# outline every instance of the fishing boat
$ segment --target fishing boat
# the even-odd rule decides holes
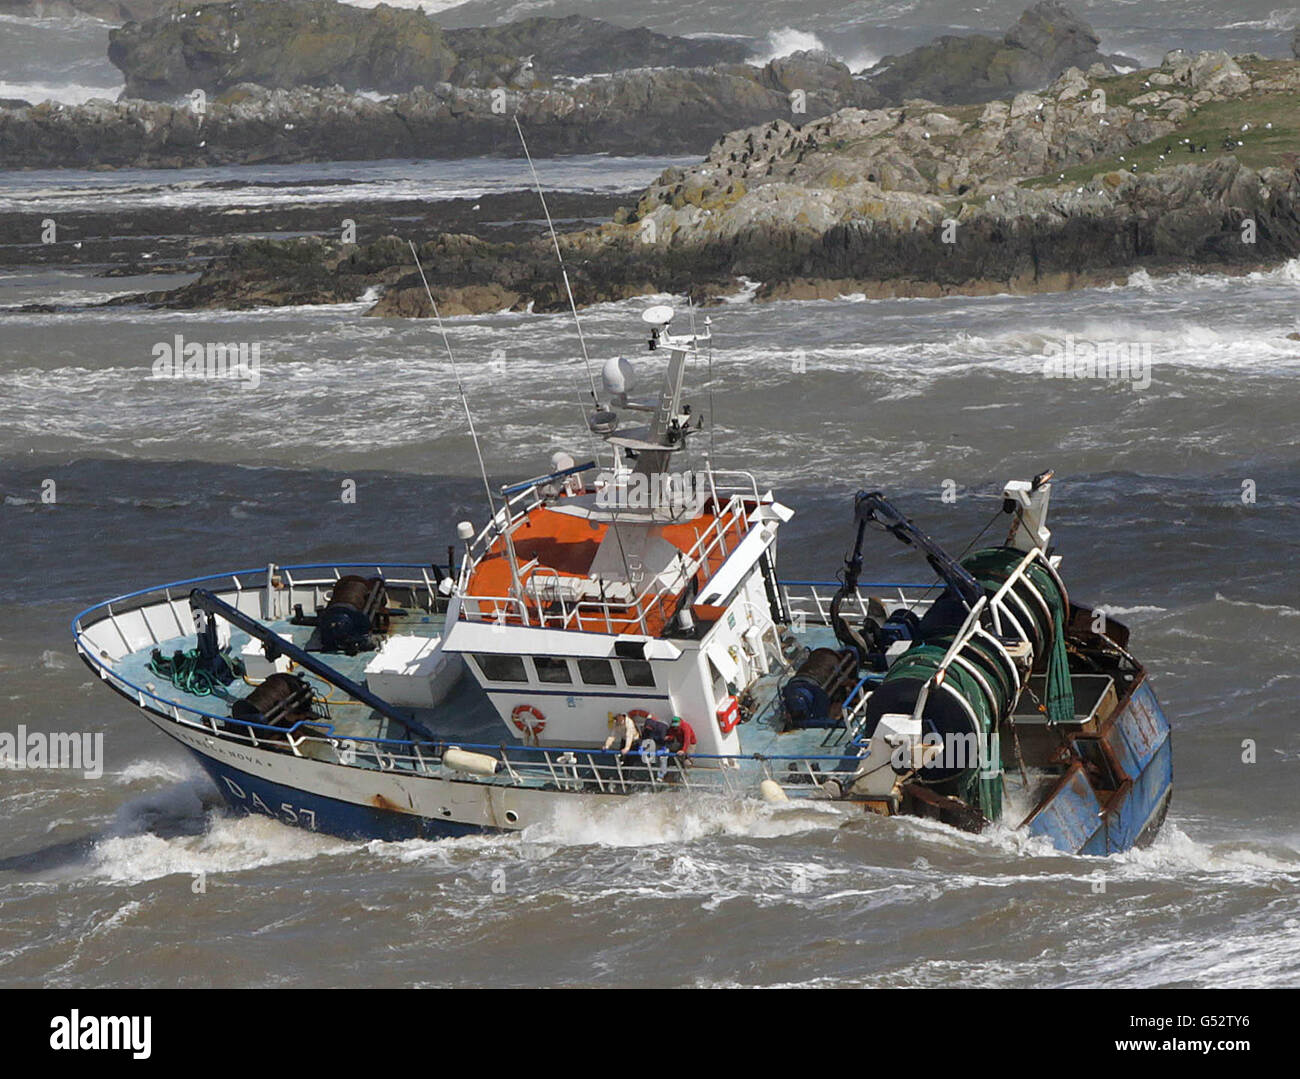
[[[541,475],[499,488],[485,482],[487,523],[455,525],[459,547],[444,564],[268,565],[156,586],[91,606],[72,621],[76,652],[97,676],[196,757],[233,809],[340,836],[390,839],[520,831],[572,806],[589,813],[636,797],[758,799],[775,807],[812,801],[845,818],[921,816],[962,829],[1019,828],[1067,853],[1107,856],[1153,839],[1173,792],[1170,729],[1142,664],[1130,653],[1127,627],[1068,596],[1047,522],[1053,475],[1006,482],[1001,495],[1006,541],[954,558],[878,490],[852,496],[850,553],[835,580],[785,580],[777,572],[778,533],[794,514],[754,473],[683,464],[705,421],[683,398],[687,367],[712,346],[712,331],[660,304],[645,311],[647,356],[605,362],[583,418],[596,450],[588,461],[557,454]],[[864,540],[877,529],[917,550],[927,568],[915,584],[863,580]]]

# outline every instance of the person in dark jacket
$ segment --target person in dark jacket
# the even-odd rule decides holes
[[[669,726],[662,721],[651,715],[642,722],[641,733],[643,739],[652,740],[657,748],[661,748],[666,745],[670,735]]]
[[[647,768],[652,770],[658,751],[665,748],[670,735],[669,726],[651,714],[641,722],[641,733],[642,739],[638,747],[640,757]],[[666,770],[668,757],[660,757],[659,779],[662,779]]]

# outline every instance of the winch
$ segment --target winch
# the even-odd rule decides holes
[[[973,632],[948,631],[926,636],[898,658],[867,702],[858,741],[870,740],[884,716],[918,716],[921,736],[943,749],[915,772],[929,786],[955,785],[967,802],[991,818],[1000,810],[1000,783],[993,778],[1000,771],[998,731],[1015,706],[1030,669],[1047,673],[1047,716],[1072,717],[1073,701],[1063,636],[1069,603],[1056,577],[1042,561],[1025,562],[1025,552],[1010,546],[980,550],[962,561],[960,566],[978,582],[987,597],[998,596],[999,633],[977,625]]]
[[[840,722],[839,707],[856,681],[859,662],[857,653],[850,649],[819,648],[812,651],[788,681],[782,686],[781,695],[787,717],[792,727],[830,727]]]
[[[299,722],[319,717],[314,708],[312,687],[305,678],[290,673],[273,673],[247,695],[231,702],[231,719],[271,727],[290,728]]]
[[[300,605],[296,606],[293,624],[316,626],[316,632],[307,646],[309,651],[340,652],[351,655],[376,648],[375,635],[388,633],[391,612],[387,609],[387,595],[380,577],[366,578],[356,575],[344,575],[338,580],[331,593],[328,603],[313,616],[304,615]]]
[[[898,608],[884,618],[882,608],[879,614],[868,614],[862,622],[861,639],[868,649],[863,658],[863,665],[876,672],[887,670],[891,649],[901,642],[912,642],[920,636],[921,619],[912,611],[906,608]]]

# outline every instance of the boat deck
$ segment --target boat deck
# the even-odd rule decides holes
[[[316,687],[321,721],[303,721],[292,732],[232,720],[231,701],[249,695],[260,678],[239,679],[210,693],[189,693],[149,668],[152,651],[189,653],[196,645],[190,592],[197,585],[301,647],[308,645],[315,627],[293,624],[287,617],[292,609],[318,610],[343,574],[383,575],[391,604],[404,612],[392,616],[390,634],[433,638],[443,633],[447,600],[438,568],[415,564],[365,565],[314,564],[246,570],[175,582],[124,595],[89,608],[72,621],[82,659],[115,690],[160,720],[260,749],[371,769],[447,777],[440,760],[446,747],[455,746],[489,755],[503,766],[497,774],[472,777],[475,783],[529,786],[591,786],[623,793],[663,785],[660,769],[592,747],[533,747],[503,721],[473,677],[461,677],[436,708],[400,708],[434,737],[414,738],[404,725],[348,698],[343,692],[294,667]],[[742,775],[767,774],[792,784],[791,795],[808,790],[809,772],[833,770],[845,755],[845,728],[782,731],[777,715],[778,690],[789,671],[777,668],[749,688],[755,713],[737,728],[741,750],[724,760],[699,756],[696,768],[682,769],[668,761],[668,782],[709,789],[731,789]],[[835,582],[782,582],[782,594],[802,644],[810,648],[836,645],[825,620]],[[869,594],[888,604],[925,604],[924,585],[878,584],[862,589],[853,604],[855,614],[866,615]],[[312,653],[346,678],[365,685],[365,670],[375,651],[354,655]],[[238,658],[251,642],[247,631],[232,626],[229,651]],[[710,717],[685,716],[698,730]]]
[[[498,535],[473,567],[467,587],[467,616],[506,623],[559,620],[567,627],[605,633],[660,634],[672,612],[670,600],[679,595],[694,575],[701,583],[715,573],[749,529],[745,517],[726,507],[720,512],[707,511],[684,522],[660,524],[653,529],[654,542],[668,545],[675,558],[659,570],[649,569],[646,582],[628,582],[629,562],[641,559],[641,551],[620,549],[622,556],[613,574],[600,569],[597,556],[611,524],[538,505],[514,526],[511,534],[524,593],[523,612],[513,594],[512,572],[504,536]],[[632,544],[637,537],[630,534],[623,542]]]
[[[781,731],[776,700],[785,672],[777,671],[761,678],[751,690],[760,703],[754,718],[738,727],[742,755],[785,757],[825,756],[834,754],[844,741],[844,728]],[[460,679],[445,701],[434,709],[408,709],[413,717],[442,738],[474,744],[526,745],[501,721],[489,699],[470,677]],[[110,665],[116,675],[181,708],[227,720],[231,702],[247,695],[260,680],[243,677],[205,696],[185,691],[150,669],[152,647],[128,653]],[[296,666],[293,672],[308,678],[328,716],[335,738],[407,741],[411,737],[399,724],[346,697],[340,691]],[[442,616],[417,613],[393,617],[392,633],[432,637],[442,633]],[[340,653],[316,654],[345,677],[365,685],[365,667],[376,654],[372,651],[350,656]],[[282,619],[269,623],[269,627],[305,649],[314,629]],[[834,646],[834,636],[827,627],[812,626],[799,638],[808,648]],[[160,641],[156,646],[164,656],[194,648],[193,635]],[[231,633],[231,655],[239,656],[251,637],[238,629]]]
[[[243,677],[206,695],[187,692],[150,669],[152,647],[128,653],[111,664],[113,671],[132,684],[144,687],[159,698],[183,708],[227,718],[231,702],[247,695],[260,680]],[[493,708],[470,679],[462,679],[439,709],[409,709],[414,717],[450,738],[480,741],[498,741],[502,726]],[[315,689],[337,737],[348,738],[407,740],[410,736],[399,724],[353,700],[309,673],[294,666],[293,672],[306,678]],[[443,617],[415,612],[392,618],[392,633],[433,638],[442,634]],[[340,653],[316,653],[331,667],[357,684],[366,684],[365,667],[377,653],[370,651],[351,656]],[[282,619],[267,624],[273,631],[305,649],[315,628]],[[159,642],[157,646],[164,656],[194,648],[194,636],[190,635]],[[238,657],[251,639],[248,634],[236,629],[231,634],[231,654]]]

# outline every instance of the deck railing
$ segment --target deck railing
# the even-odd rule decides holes
[[[848,764],[860,749],[851,736],[866,700],[867,685],[858,685],[845,704],[844,750],[820,755],[766,756],[762,755],[692,756],[690,765],[660,750],[651,761],[582,747],[541,747],[449,741],[436,743],[350,736],[337,732],[329,721],[307,719],[287,729],[246,722],[169,698],[151,688],[138,685],[112,667],[122,656],[194,633],[188,617],[189,590],[201,586],[260,616],[271,576],[280,577],[284,596],[324,595],[343,574],[355,573],[382,577],[389,588],[409,588],[433,605],[441,598],[437,573],[425,564],[319,563],[255,568],[193,578],[121,595],[81,611],[71,622],[77,651],[98,676],[141,708],[206,735],[255,747],[384,771],[405,771],[446,777],[450,773],[441,756],[451,746],[491,756],[500,764],[500,773],[477,781],[521,785],[580,783],[594,790],[623,793],[677,786],[688,789],[725,790],[754,787],[757,773],[790,789],[816,785]],[[787,604],[824,612],[837,585],[826,581],[782,581],[778,584]],[[923,584],[863,583],[854,602],[865,612],[867,596],[898,595],[900,602],[919,607],[918,595],[929,586]]]
[[[521,584],[526,596],[465,594],[475,564],[498,539],[548,498],[541,493],[546,485],[540,482],[517,492],[468,546],[460,575],[462,598],[460,618],[468,621],[615,632],[616,628],[634,624],[643,634],[650,634],[652,621],[666,622],[682,589],[702,566],[715,571],[732,551],[728,538],[743,539],[749,515],[761,503],[757,482],[751,473],[711,470],[703,473],[717,512],[709,527],[678,560],[676,571],[666,582],[654,574],[640,591],[627,599],[589,599],[565,597],[561,583],[565,579],[553,568],[541,565],[531,567]],[[549,581],[553,595],[548,599],[543,590]],[[559,611],[547,609],[558,605]]]
[[[210,716],[187,716],[173,709],[170,718],[212,737],[254,748],[278,750],[302,758],[363,769],[520,788],[543,788],[611,794],[630,794],[674,789],[735,795],[755,792],[762,779],[771,779],[785,790],[804,792],[857,767],[852,755],[837,752],[817,755],[680,755],[661,749],[622,753],[585,747],[535,747],[455,741],[425,742],[339,735],[327,720],[303,720],[288,729]],[[491,776],[457,769],[444,761],[450,749],[490,758],[497,771]]]
[[[831,625],[830,612],[832,600],[841,586],[837,581],[813,580],[784,580],[778,583],[785,606],[797,628],[800,623],[814,625]],[[868,599],[875,598],[887,604],[893,601],[922,615],[929,607],[932,601],[923,594],[938,586],[909,582],[904,583],[892,582],[866,583],[859,584],[855,594],[847,598],[847,605],[841,608],[842,617],[860,620],[868,616]]]

